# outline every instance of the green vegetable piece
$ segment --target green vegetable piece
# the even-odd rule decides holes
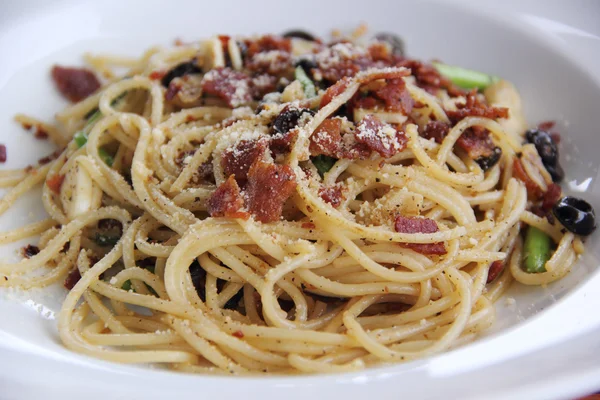
[[[310,157],[313,163],[317,169],[320,176],[323,177],[325,173],[329,171],[337,161],[337,159],[328,156],[322,155],[318,155],[320,156]]]
[[[121,237],[117,236],[111,236],[98,233],[96,233],[94,240],[97,245],[103,247],[111,247],[117,244]]]
[[[546,271],[545,264],[551,257],[551,248],[552,240],[546,233],[532,226],[530,226],[527,230],[525,238],[524,249],[524,270],[529,273],[540,273]]]
[[[86,133],[83,131],[80,131],[76,132],[73,138],[78,147],[79,148],[83,147],[87,142],[88,138]]]
[[[124,282],[121,288],[126,291],[128,291],[132,289],[132,285],[130,280],[128,280]]]
[[[299,81],[303,88],[306,97],[311,98],[316,96],[316,91],[315,86],[302,67],[298,66],[295,70],[295,79]]]
[[[482,90],[494,83],[500,81],[499,77],[472,70],[467,69],[460,67],[434,62],[433,65],[441,75],[451,80],[455,85],[468,90],[475,88]]]
[[[109,166],[112,166],[114,162],[114,160],[113,156],[108,153],[107,151],[102,148],[101,148],[98,150],[100,158]]]

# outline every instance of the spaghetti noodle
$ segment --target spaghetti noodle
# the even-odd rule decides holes
[[[430,65],[406,58],[385,40],[324,43],[309,36],[236,39],[224,36],[167,49],[151,48],[139,59],[87,56],[88,63],[109,81],[88,97],[85,87],[96,89],[94,81],[78,87],[71,97],[84,99],[57,114],[57,125],[45,127],[51,139],[64,148],[51,162],[32,169],[0,173],[0,185],[12,188],[0,203],[3,213],[23,194],[41,183],[48,219],[0,235],[2,244],[41,234],[37,250],[18,263],[0,262],[0,285],[42,287],[67,278],[68,293],[58,319],[60,338],[69,349],[95,357],[123,363],[164,363],[176,369],[204,373],[306,373],[348,371],[378,363],[417,359],[468,342],[494,322],[494,303],[514,280],[529,285],[547,284],[567,274],[583,249],[580,237],[565,230],[550,211],[561,194],[535,144],[524,144],[526,128],[517,91],[508,81],[494,81],[482,92],[462,90]],[[536,272],[525,270],[523,228],[533,226],[548,238],[552,255]],[[54,70],[63,92],[90,74]],[[119,79],[118,68],[129,70]],[[21,122],[37,123],[20,115]]]

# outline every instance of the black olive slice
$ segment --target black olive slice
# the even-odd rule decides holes
[[[596,229],[595,218],[595,213],[591,205],[584,200],[571,196],[565,196],[557,202],[553,209],[553,213],[557,220],[568,230],[578,235],[585,236],[589,235]]]

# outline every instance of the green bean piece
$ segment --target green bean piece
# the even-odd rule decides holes
[[[440,74],[449,79],[456,85],[464,89],[470,90],[476,88],[479,90],[483,90],[492,84],[497,82],[501,79],[497,76],[489,75],[484,73],[455,66],[434,62],[432,64]]]
[[[83,131],[80,131],[76,132],[73,138],[78,147],[79,148],[83,147],[87,142],[88,138],[86,133]]]
[[[108,153],[105,149],[101,148],[98,151],[100,157],[108,166],[112,166],[114,162],[114,160],[113,156]]]
[[[524,247],[524,270],[529,273],[540,273],[546,271],[545,266],[546,262],[551,258],[551,250],[552,240],[547,234],[535,227],[529,226],[526,233]]]
[[[302,67],[298,66],[295,70],[295,79],[299,81],[303,88],[306,97],[311,98],[316,96],[316,91],[315,86]]]
[[[320,176],[323,177],[325,173],[329,171],[337,161],[337,159],[328,156],[322,155],[318,155],[320,156],[311,157],[313,164],[317,169]]]
[[[129,280],[128,280],[124,282],[121,288],[126,291],[128,291],[132,289],[131,281]]]

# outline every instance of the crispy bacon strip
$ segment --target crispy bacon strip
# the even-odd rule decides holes
[[[508,108],[502,107],[493,107],[483,103],[478,99],[476,88],[467,94],[466,99],[466,103],[463,105],[458,105],[456,110],[448,110],[446,113],[451,121],[455,123],[466,117],[471,116],[483,117],[493,119],[504,118],[508,118]]]
[[[395,220],[395,231],[402,233],[434,233],[439,231],[436,221],[428,218],[410,217],[406,217],[398,215]],[[400,245],[426,255],[443,255],[447,252],[443,242],[439,242],[435,243],[430,243],[426,244],[416,243],[401,243]]]
[[[319,195],[323,200],[331,205],[336,208],[340,205],[343,199],[342,188],[336,184],[335,186],[323,187],[319,189]]]
[[[440,75],[438,71],[432,66],[413,59],[406,59],[400,61],[397,65],[411,69],[411,74],[415,77],[417,85],[422,88],[431,93],[435,93],[439,89],[445,89],[452,96],[459,96],[464,94],[465,92],[456,86],[448,79]]]
[[[333,100],[337,96],[344,92],[347,88],[350,82],[350,78],[344,78],[339,80],[333,85],[328,88],[323,95],[321,99],[319,108],[323,108]]]
[[[60,93],[72,102],[77,102],[82,100],[100,88],[100,83],[93,72],[84,68],[74,68],[64,67],[56,65],[52,68],[51,75]]]
[[[271,163],[267,163],[259,159],[250,168],[248,175],[248,179],[247,188],[245,193],[246,203],[249,210],[258,221],[265,223],[271,222],[279,220],[282,214],[284,202],[292,195],[296,186],[295,175],[292,169],[286,165],[279,165]]]
[[[47,186],[51,189],[54,193],[59,194],[63,182],[65,178],[65,175],[61,175],[57,174],[48,178],[46,181]]]
[[[80,272],[79,272],[78,268],[73,268],[69,273],[66,278],[64,282],[64,287],[69,290],[73,289],[73,288],[78,282],[81,278]]]
[[[248,103],[252,101],[251,83],[250,77],[244,73],[226,67],[213,69],[204,75],[202,82],[202,90],[206,93],[216,96],[224,100],[230,107],[234,108]]]
[[[536,200],[542,197],[543,193],[541,189],[529,176],[526,172],[521,162],[518,158],[514,158],[513,163],[513,176],[522,181],[525,185],[527,190],[528,196],[531,199]]]
[[[234,175],[230,175],[228,179],[217,188],[212,194],[208,200],[207,208],[210,215],[214,217],[240,218],[245,219],[249,218],[249,214],[243,210],[244,204],[240,189],[235,179]]]
[[[382,122],[376,116],[368,114],[356,125],[355,137],[358,142],[367,146],[370,150],[378,152],[381,156],[387,158],[405,149],[407,145],[408,140],[404,132],[398,131],[390,125]]]
[[[490,283],[492,282],[500,275],[504,268],[504,263],[502,260],[498,260],[493,262],[490,266],[488,271],[488,275],[486,283]]]
[[[421,133],[421,136],[427,139],[433,138],[437,143],[442,143],[443,139],[448,135],[450,128],[449,124],[439,121],[432,121],[428,122]]]
[[[223,154],[221,165],[226,176],[232,175],[233,174],[239,185],[244,186],[246,182],[249,169],[255,161],[262,158],[267,148],[267,140],[242,140],[232,149],[226,150]]]
[[[342,140],[341,131],[342,121],[338,118],[329,118],[324,120],[310,137],[310,147],[309,147],[311,155],[326,155],[332,157],[339,157],[340,150],[342,145]]]

